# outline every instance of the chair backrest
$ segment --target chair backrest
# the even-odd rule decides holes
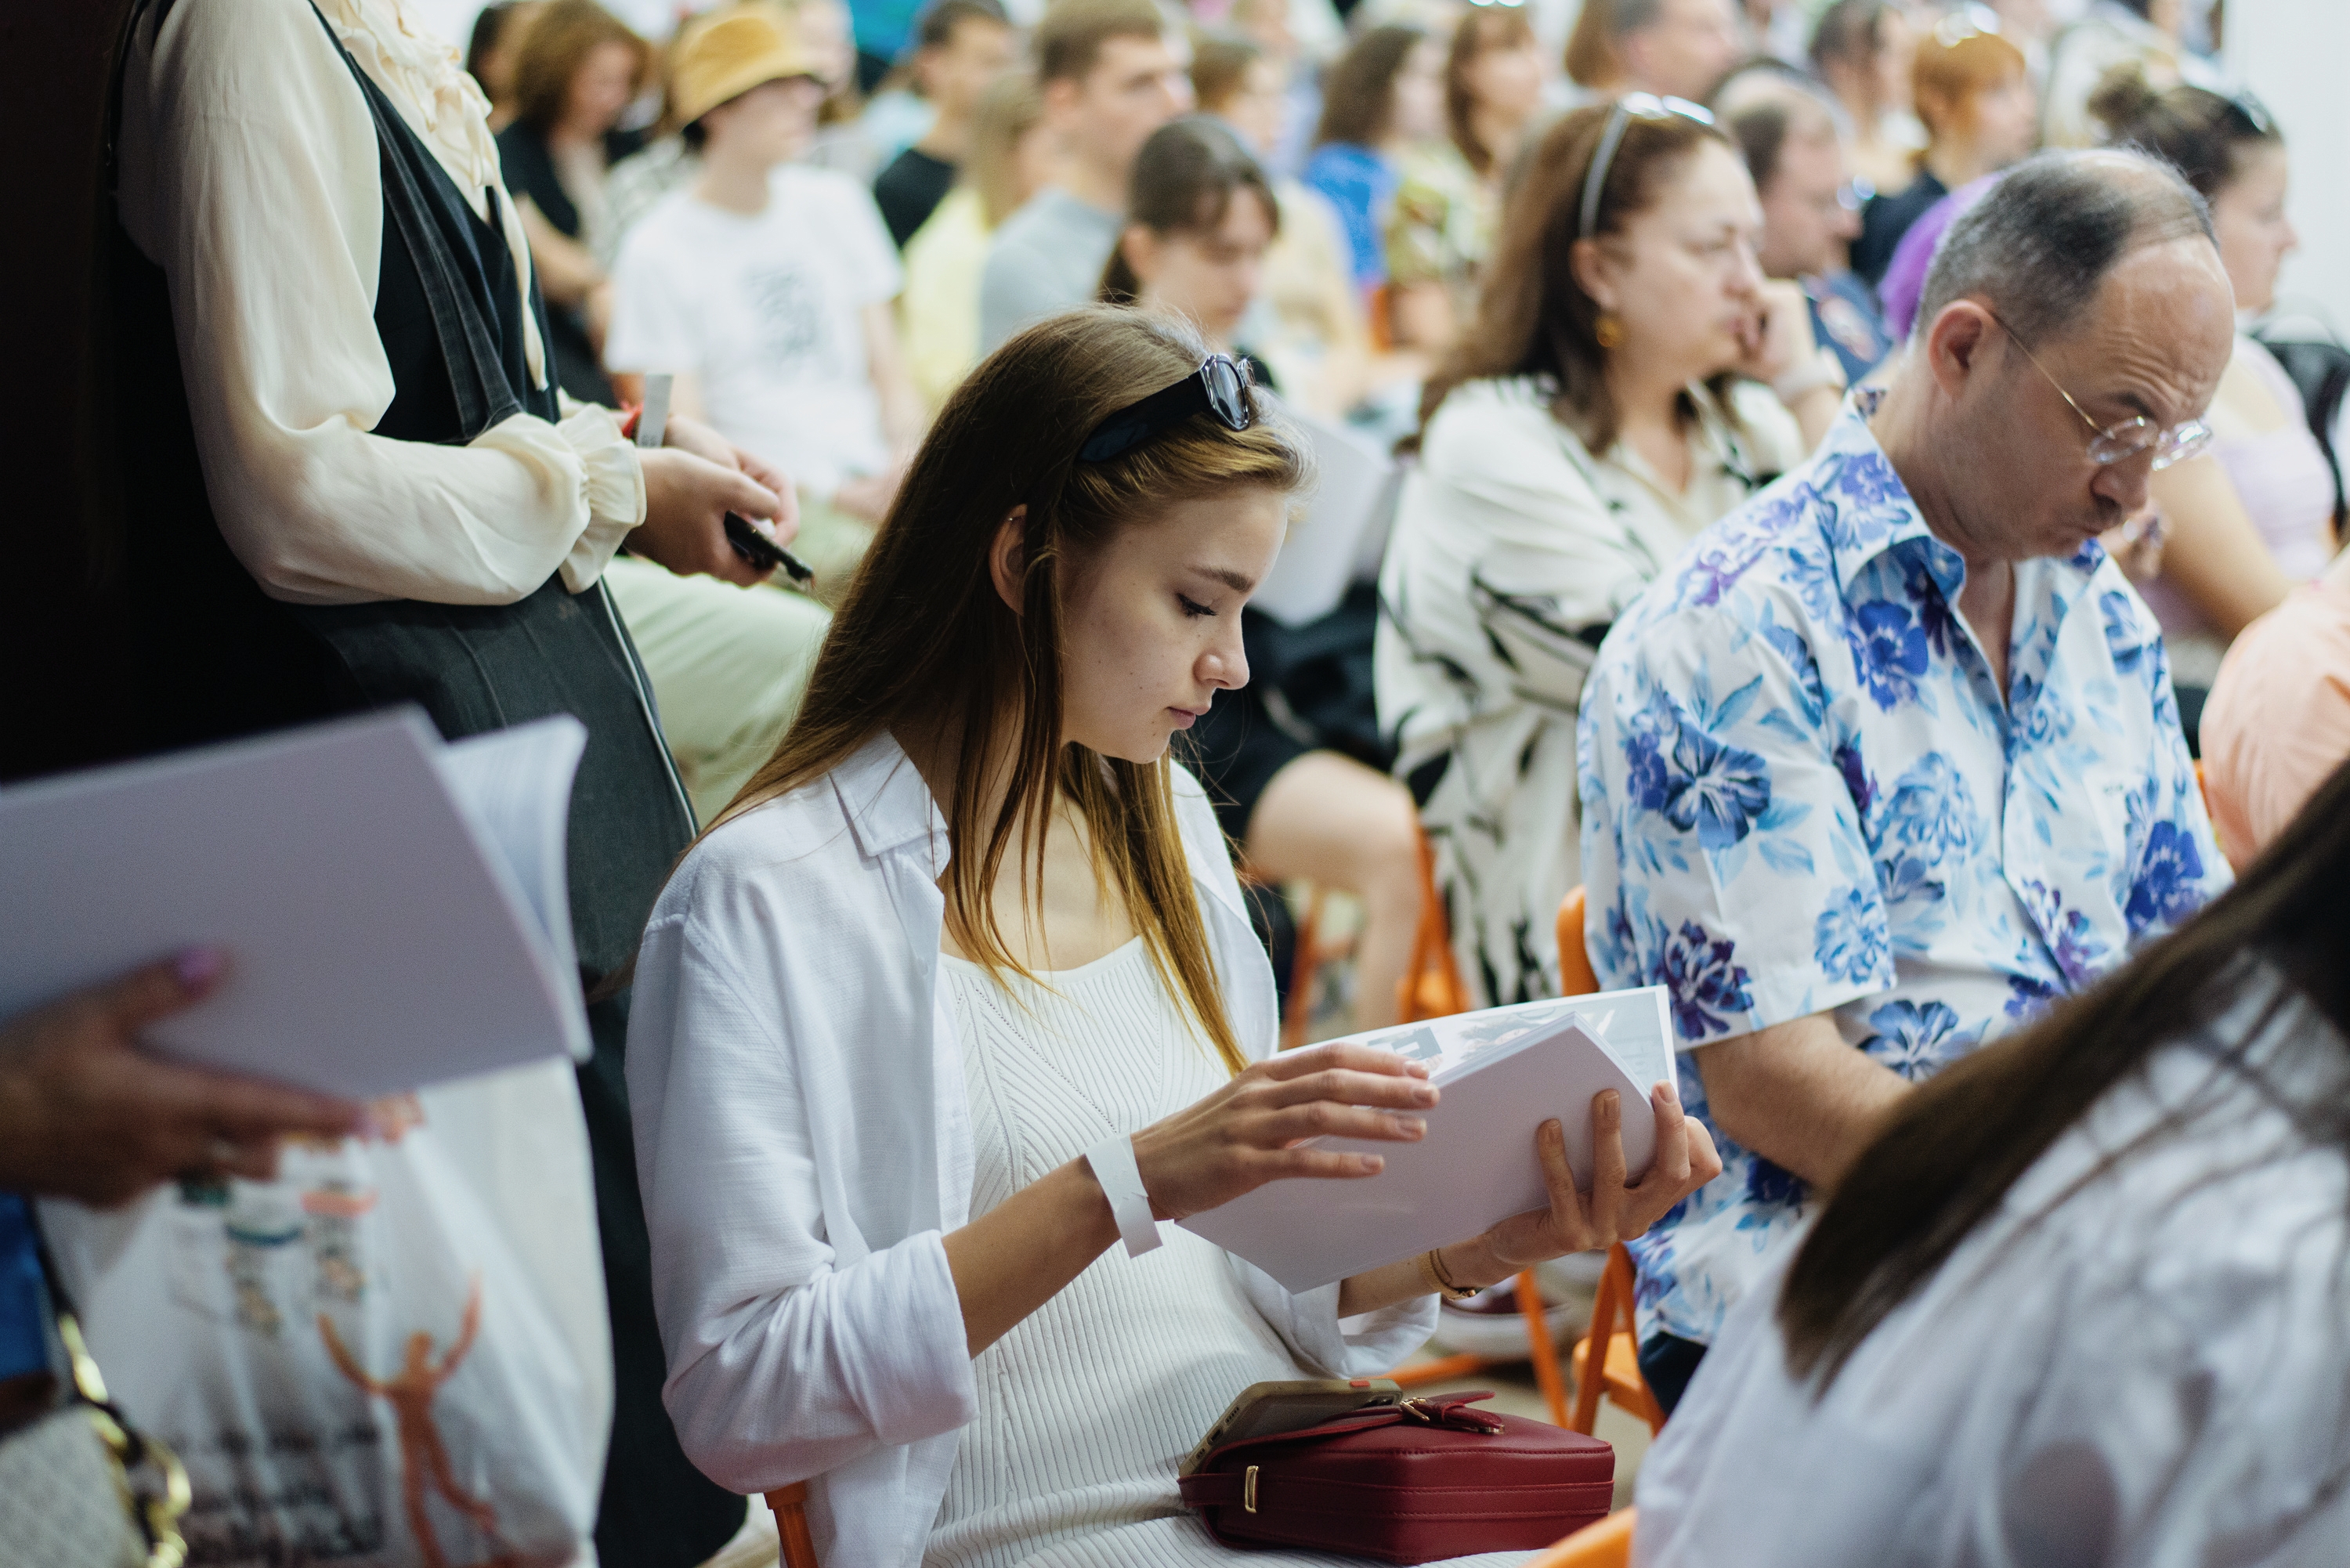
[[[1585,930],[1586,917],[1585,886],[1577,885],[1565,896],[1555,923],[1562,995],[1571,996],[1595,993],[1602,990],[1586,948]]]
[[[1609,1362],[1608,1353],[1615,1334],[1637,1334],[1633,1306],[1636,1272],[1627,1250],[1620,1242],[1612,1247],[1596,1298],[1585,1350],[1585,1371],[1569,1428],[1587,1434],[1592,1431]],[[1563,995],[1593,994],[1601,989],[1584,940],[1587,894],[1580,884],[1565,895],[1555,919]],[[1661,1414],[1643,1382],[1618,1398],[1654,1428],[1661,1425]]]
[[[2334,436],[2346,392],[2350,394],[2350,351],[2339,343],[2278,338],[2262,336],[2261,339],[2295,384],[2303,401],[2306,421],[2331,469],[2334,482],[2336,519],[2345,516],[2345,489],[2341,453],[2335,451]]]

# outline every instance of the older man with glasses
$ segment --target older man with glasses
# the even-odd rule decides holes
[[[1667,1408],[1675,1404],[1724,1315],[1913,1083],[2095,980],[2221,889],[2227,880],[2180,733],[2158,627],[2099,542],[2145,504],[2149,472],[2196,453],[2210,438],[2201,418],[2231,350],[2233,303],[2203,203],[2171,169],[2132,153],[2049,154],[2022,164],[1951,227],[1927,283],[1915,337],[1881,391],[1855,398],[1809,462],[1703,535],[1618,623],[1590,678],[1579,732],[1590,957],[1607,984],[1669,986],[1680,1037],[1682,1097],[1716,1137],[1726,1169],[1639,1242],[1642,1366]]]

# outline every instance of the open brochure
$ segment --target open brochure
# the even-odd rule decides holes
[[[584,1062],[590,1051],[568,909],[566,850],[570,786],[588,737],[578,721],[562,715],[448,744],[413,707],[0,789],[0,1019],[198,942],[226,949],[233,967],[214,996],[146,1030],[145,1044],[172,1056],[357,1097],[370,1097],[565,1053]]]
[[[1578,1187],[1588,1190],[1594,1164],[1589,1103],[1603,1089],[1619,1092],[1627,1175],[1637,1181],[1654,1158],[1655,1124],[1648,1093],[1675,1072],[1665,989],[1651,987],[1479,1011],[1347,1037],[1425,1062],[1442,1097],[1426,1115],[1427,1136],[1414,1144],[1326,1137],[1317,1146],[1379,1153],[1387,1161],[1381,1174],[1363,1179],[1281,1179],[1180,1223],[1259,1267],[1293,1291],[1305,1291],[1477,1234],[1499,1220],[1548,1202],[1534,1139],[1544,1120],[1560,1118]]]

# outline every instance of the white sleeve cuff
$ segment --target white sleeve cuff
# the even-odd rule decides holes
[[[614,413],[599,405],[563,400],[565,414],[556,431],[578,456],[583,469],[587,524],[560,566],[567,589],[577,594],[598,580],[613,554],[646,515],[646,493],[641,466],[635,448],[622,433]]]
[[[839,1349],[836,1368],[849,1398],[884,1444],[905,1444],[962,1428],[977,1413],[976,1389],[959,1296],[940,1232],[929,1231],[870,1256],[859,1267],[819,1278],[816,1288],[841,1291],[842,1298],[830,1303]]]

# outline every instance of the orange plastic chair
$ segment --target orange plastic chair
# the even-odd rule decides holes
[[[1597,993],[1602,988],[1589,959],[1584,940],[1586,922],[1586,888],[1579,884],[1566,894],[1555,920],[1562,996],[1575,996]]]
[[[1471,1003],[1451,946],[1442,898],[1436,883],[1433,849],[1423,829],[1419,837],[1421,907],[1408,971],[1399,988],[1399,1019],[1404,1023],[1416,1023],[1468,1011]]]
[[[1523,1568],[1628,1568],[1638,1510],[1627,1507],[1577,1532],[1530,1559]]]
[[[1574,1411],[1564,1426],[1589,1436],[1595,1429],[1599,1401],[1603,1393],[1621,1408],[1647,1423],[1652,1434],[1661,1430],[1666,1416],[1646,1384],[1638,1365],[1634,1310],[1635,1271],[1628,1251],[1620,1242],[1612,1247],[1596,1295],[1590,1329],[1571,1351],[1570,1363],[1577,1386]],[[1596,1345],[1599,1376],[1590,1375]]]
[[[1628,1252],[1621,1243],[1613,1246],[1596,1296],[1590,1329],[1569,1356],[1577,1388],[1574,1413],[1563,1425],[1587,1435],[1594,1430],[1599,1399],[1603,1392],[1621,1407],[1647,1422],[1653,1432],[1661,1428],[1665,1417],[1639,1371],[1633,1309],[1635,1271]],[[1601,989],[1586,948],[1586,889],[1578,885],[1564,898],[1556,923],[1563,995],[1590,994]],[[1590,1375],[1595,1343],[1599,1376]]]
[[[1413,1023],[1468,1011],[1471,1003],[1453,953],[1441,896],[1436,885],[1432,847],[1423,832],[1420,836],[1421,910],[1409,966],[1399,990],[1399,1019]],[[1545,1317],[1532,1271],[1517,1276],[1517,1299],[1527,1327],[1529,1356],[1555,1425],[1567,1424],[1569,1407],[1564,1370]],[[1388,1375],[1406,1388],[1469,1375],[1494,1364],[1494,1358],[1464,1353],[1440,1357],[1395,1369]]]
[[[1321,965],[1348,950],[1344,944],[1324,944],[1319,937],[1327,898],[1326,890],[1317,885],[1311,892],[1304,917],[1297,924],[1286,1008],[1282,1022],[1279,1044],[1284,1052],[1305,1045],[1314,1007],[1315,989]],[[1282,897],[1277,888],[1265,884],[1269,897]]]
[[[780,1568],[820,1568],[806,1513],[807,1485],[804,1480],[765,1493],[765,1501],[775,1518],[780,1543],[779,1557]]]

